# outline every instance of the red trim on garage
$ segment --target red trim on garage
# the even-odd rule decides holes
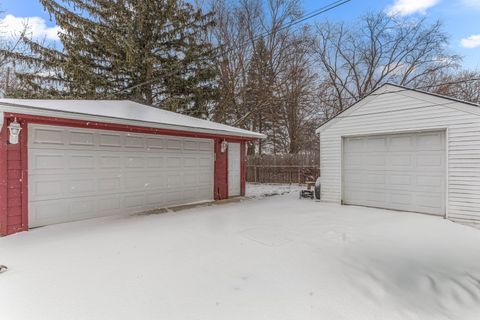
[[[241,175],[240,179],[241,183],[241,196],[245,196],[246,186],[246,143],[247,142],[244,141],[240,142],[240,157],[241,171]]]
[[[40,116],[12,113],[5,113],[5,117],[21,119],[25,120],[31,123],[62,126],[86,128],[98,129],[116,131],[130,132],[152,134],[177,136],[186,137],[206,138],[211,139],[218,138],[227,139],[231,141],[245,141],[254,140],[254,138],[232,136],[228,135],[203,133],[178,130],[146,127],[120,124],[109,123],[80,120]]]
[[[221,144],[224,139],[215,139],[214,143],[215,155],[215,164],[214,169],[215,173],[214,174],[215,178],[214,183],[214,200],[220,200],[228,198],[228,171],[227,167],[228,165],[227,152],[221,152]]]
[[[47,117],[13,113],[5,113],[5,122],[0,134],[0,236],[28,230],[28,124],[32,123],[39,124],[85,128],[152,134],[214,139],[215,162],[214,167],[214,200],[228,199],[228,167],[227,152],[221,153],[221,141],[226,140],[232,142],[241,142],[241,160],[242,166],[241,185],[242,195],[245,191],[245,142],[253,139],[247,138],[216,134],[199,133],[186,131],[163,129],[79,120]],[[15,145],[8,144],[8,125],[15,117],[22,126],[19,143]]]

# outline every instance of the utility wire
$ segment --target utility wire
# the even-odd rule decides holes
[[[292,27],[298,24],[321,14],[327,12],[336,8],[353,0],[338,0],[311,12],[304,15],[299,18],[292,21],[286,25],[276,30],[264,33],[258,36],[243,42],[239,44],[234,45],[230,48],[212,57],[212,59],[219,58],[233,50],[238,47],[245,46],[252,41],[256,41],[265,37],[271,35],[275,33]],[[111,94],[115,95],[155,82],[159,79],[151,79],[124,89]],[[178,71],[162,75],[165,77],[172,75],[178,74]],[[209,51],[212,52],[216,50],[216,48]]]

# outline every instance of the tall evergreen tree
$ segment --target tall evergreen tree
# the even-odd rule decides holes
[[[216,97],[216,75],[213,63],[215,54],[212,44],[205,40],[206,32],[212,24],[212,15],[203,13],[187,2],[175,0],[39,0],[62,30],[59,35],[62,46],[61,50],[45,46],[38,42],[27,38],[22,38],[30,50],[29,54],[14,53],[14,58],[35,69],[41,68],[42,72],[16,74],[22,88],[6,94],[18,97],[34,97],[131,99],[200,117],[206,117],[210,106]]]

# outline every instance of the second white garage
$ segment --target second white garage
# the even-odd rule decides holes
[[[390,84],[386,84],[323,124],[317,131],[320,141],[321,200],[331,202],[417,212],[438,215],[452,220],[470,223],[480,223],[480,107],[474,104],[442,96]]]

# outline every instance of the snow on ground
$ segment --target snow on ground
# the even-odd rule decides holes
[[[307,188],[301,185],[295,184],[270,184],[250,183],[246,183],[246,197],[264,197],[276,195],[282,195],[290,193],[294,193],[299,194],[300,190]]]
[[[0,316],[1,320],[30,319],[165,319],[172,320],[207,319],[296,319],[369,319],[393,320],[398,319],[480,319],[480,231],[433,216],[323,203],[308,200],[299,200],[296,193],[262,198],[162,214],[99,219],[40,228],[0,239],[0,263],[8,266],[9,270],[0,274]]]

